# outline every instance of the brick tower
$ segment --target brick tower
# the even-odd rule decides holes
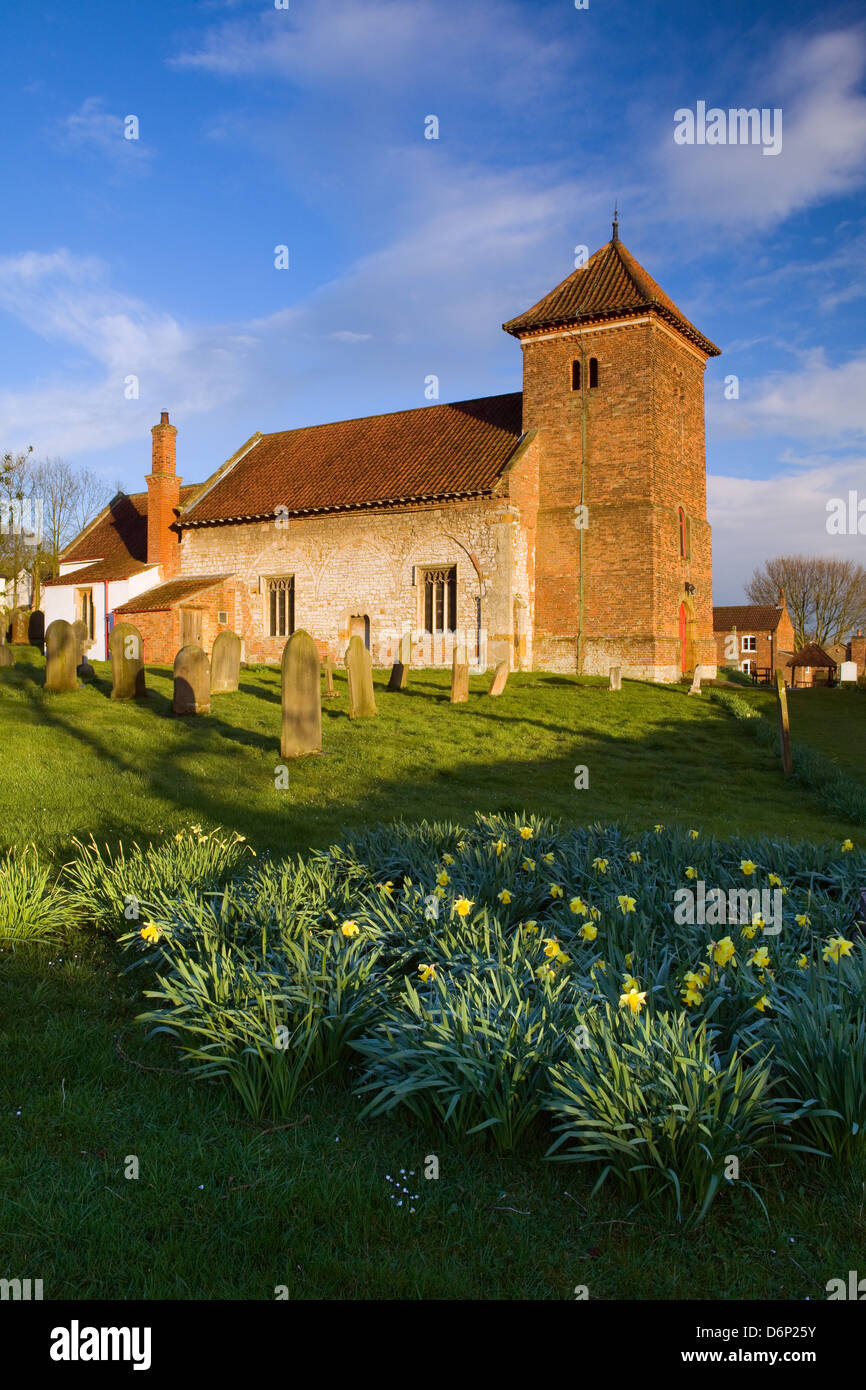
[[[695,328],[620,242],[615,219],[612,240],[532,308],[502,326],[521,341],[524,356],[523,429],[528,444],[517,485],[529,535],[534,535],[534,583],[531,587],[532,666],[539,668],[604,675],[613,664],[634,678],[673,681],[699,664],[716,668],[712,612],[711,534],[706,517],[705,443],[703,378],[707,359],[721,351]],[[534,517],[525,513],[530,498]]]

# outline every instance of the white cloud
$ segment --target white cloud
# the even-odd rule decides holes
[[[115,174],[140,173],[148,172],[153,151],[142,136],[139,113],[128,112],[121,116],[106,111],[100,98],[92,97],[85,100],[79,109],[59,123],[60,138],[68,148],[94,152],[109,162]],[[137,138],[126,138],[126,120],[133,116],[139,123]]]
[[[866,98],[859,89],[866,66],[866,31],[859,27],[804,38],[798,35],[785,41],[770,62],[756,62],[751,72],[743,72],[735,89],[729,79],[724,88],[683,93],[677,105],[694,110],[698,99],[724,110],[743,107],[781,108],[783,143],[780,154],[766,157],[759,145],[675,145],[673,109],[656,156],[666,186],[665,203],[681,209],[690,219],[742,230],[770,226],[798,211],[825,199],[855,192],[866,182]]]
[[[752,384],[745,380],[740,382],[741,398],[737,401],[712,401],[708,406],[708,421],[722,436],[775,435],[797,439],[810,438],[840,444],[863,438],[866,433],[866,351],[836,365],[828,364],[824,349],[815,349],[802,354],[802,363],[793,371],[771,373]]]

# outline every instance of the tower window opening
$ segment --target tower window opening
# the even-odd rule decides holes
[[[579,391],[581,388],[581,361],[578,359],[572,361],[571,387],[572,391]]]
[[[598,360],[593,356],[589,361],[589,388],[593,389],[598,387]]]

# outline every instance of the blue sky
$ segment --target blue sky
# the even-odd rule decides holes
[[[707,368],[707,448],[716,602],[736,602],[755,564],[782,550],[864,555],[864,537],[828,537],[825,502],[854,488],[866,497],[866,205],[866,24],[860,4],[594,0],[582,11],[569,0],[298,0],[282,11],[269,0],[176,0],[106,8],[103,0],[58,1],[4,12],[4,79],[0,93],[7,212],[0,229],[0,444],[67,458],[138,489],[150,465],[150,427],[167,408],[178,427],[178,468],[187,481],[202,481],[252,433],[425,404],[424,378],[435,373],[443,401],[520,389],[521,349],[500,327],[571,272],[576,244],[595,249],[609,239],[612,204],[619,200],[622,240],[702,331],[724,349]],[[759,146],[675,145],[674,112],[701,102],[720,107],[782,108],[782,153],[766,157]],[[274,246],[289,246],[290,269],[274,269]],[[739,400],[724,399],[724,377],[739,376]],[[439,140],[424,139],[425,116],[439,117]],[[126,116],[138,117],[140,139],[123,139]],[[139,399],[124,399],[127,376],[139,377]]]

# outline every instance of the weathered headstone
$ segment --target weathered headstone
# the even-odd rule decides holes
[[[509,671],[509,661],[503,660],[497,665],[488,693],[491,696],[497,696],[501,695],[505,688]]]
[[[241,651],[241,639],[237,634],[227,628],[218,634],[212,647],[210,666],[210,686],[211,694],[236,692],[238,687]]]
[[[371,656],[365,646],[363,638],[357,634],[350,639],[345,658],[348,680],[349,706],[349,718],[371,717],[377,715],[373,685]]]
[[[621,691],[621,667],[617,666],[609,668],[609,688],[613,691]]]
[[[388,685],[388,691],[399,691],[406,689],[407,677],[407,666],[401,661],[394,661]]]
[[[11,623],[11,643],[17,645],[27,645],[29,640],[28,634],[29,622],[29,610],[22,608],[17,608],[13,611]]]
[[[407,668],[411,665],[412,657],[412,639],[411,632],[407,631],[402,634],[400,642],[399,655],[399,660],[402,665]]]
[[[282,758],[291,758],[320,752],[322,747],[322,730],[320,660],[315,642],[306,631],[299,629],[289,639],[284,648],[281,667],[282,715],[281,754]]]
[[[790,736],[790,730],[786,691],[784,675],[782,671],[776,671],[776,680],[781,757],[783,773],[787,776],[793,775],[793,760]]]
[[[210,712],[210,686],[208,657],[197,644],[189,644],[178,651],[174,664],[173,713],[180,716],[205,714]]]
[[[15,665],[14,656],[10,648],[5,641],[0,641],[0,667],[10,667]]]
[[[701,693],[701,683],[703,672],[701,665],[697,665],[694,671],[693,680],[688,693],[690,695]]]
[[[840,664],[839,680],[844,683],[857,681],[857,664],[853,661],[845,661]]]
[[[44,637],[45,629],[44,614],[41,610],[37,609],[31,612],[28,619],[28,640],[29,644],[37,647],[42,648],[44,644]]]
[[[79,657],[79,643],[72,626],[66,621],[61,619],[50,623],[45,635],[46,660],[45,675],[45,690],[57,692],[76,690],[78,686],[76,671]]]
[[[336,698],[337,693],[334,688],[333,671],[333,662],[329,652],[325,656],[322,664],[325,678],[325,689],[324,694],[325,698]]]
[[[123,622],[115,625],[109,636],[108,643],[112,669],[112,685],[111,698],[118,700],[144,697],[147,693],[145,683],[145,672],[143,656],[143,640],[140,632],[133,624]]]
[[[455,703],[467,702],[469,693],[469,667],[465,660],[465,654],[455,645],[452,662],[452,672],[450,702]]]

